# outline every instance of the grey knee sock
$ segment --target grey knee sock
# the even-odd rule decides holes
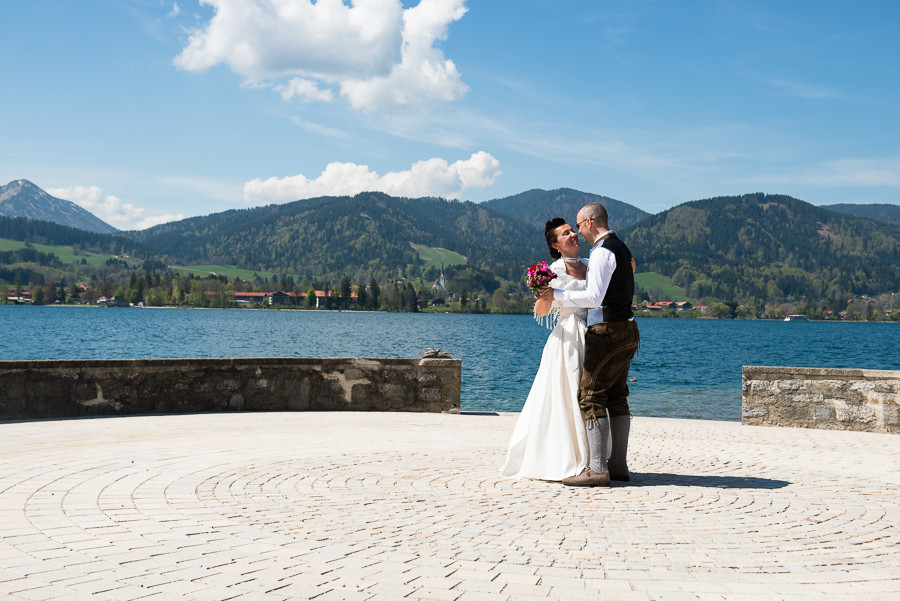
[[[609,418],[585,419],[590,455],[590,462],[589,466],[592,471],[596,473],[608,472],[607,451],[609,436]]]

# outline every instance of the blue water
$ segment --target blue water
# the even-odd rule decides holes
[[[271,357],[418,357],[426,347],[441,347],[463,361],[462,410],[466,411],[520,411],[537,368],[548,332],[528,316],[369,313],[315,311],[208,309],[155,309],[0,305],[0,360],[69,359]],[[630,404],[635,415],[726,420],[740,420],[742,365],[759,365],[879,369],[900,369],[900,324],[676,319],[638,319],[643,344],[632,365]]]

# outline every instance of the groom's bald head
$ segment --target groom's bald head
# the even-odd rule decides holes
[[[604,206],[598,203],[589,203],[583,207],[579,213],[580,218],[589,218],[593,220],[597,226],[608,230],[608,214]]]

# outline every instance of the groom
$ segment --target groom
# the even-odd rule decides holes
[[[631,417],[627,399],[628,393],[627,378],[631,361],[639,345],[639,332],[631,310],[634,287],[632,255],[626,245],[609,229],[607,210],[599,203],[589,203],[577,213],[576,224],[579,232],[592,247],[589,260],[586,290],[572,291],[547,288],[538,297],[560,301],[563,305],[590,309],[588,313],[583,371],[580,383],[579,404],[586,423],[591,461],[580,474],[564,479],[563,484],[570,486],[610,486],[610,480],[630,480],[626,459]],[[611,436],[613,449],[607,461],[606,451]]]

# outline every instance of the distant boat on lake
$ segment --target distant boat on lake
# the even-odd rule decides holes
[[[784,320],[785,322],[794,321],[808,321],[808,320],[807,316],[800,314],[792,314],[787,316],[786,316]]]

